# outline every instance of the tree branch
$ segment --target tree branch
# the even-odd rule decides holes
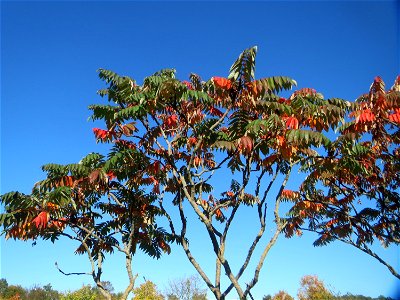
[[[218,299],[219,294],[219,290],[215,287],[213,285],[211,281],[193,256],[189,248],[189,246],[186,239],[186,229],[187,223],[186,218],[184,214],[182,201],[182,197],[180,197],[179,200],[179,209],[180,217],[182,225],[181,232],[181,239],[182,245],[186,255],[191,263],[205,282],[210,290],[212,291],[217,298]]]
[[[59,272],[63,274],[64,275],[68,276],[75,275],[87,275],[92,276],[92,273],[84,272],[75,272],[67,273],[61,270],[59,267],[57,262],[55,262],[55,266]]]

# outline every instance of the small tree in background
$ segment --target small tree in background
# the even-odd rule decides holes
[[[302,277],[300,281],[300,288],[297,295],[299,300],[332,300],[335,298],[332,293],[332,292],[327,289],[324,284],[323,281],[319,280],[317,276],[305,275],[307,276]]]
[[[7,280],[3,278],[1,279],[0,280],[0,297],[3,298],[5,293],[7,290],[9,285],[8,284]]]
[[[291,296],[285,291],[281,291],[283,290],[280,291],[276,294],[273,296],[272,296],[271,300],[293,300],[295,299]]]
[[[152,282],[148,280],[142,284],[138,287],[134,289],[134,295],[133,300],[163,300],[164,298],[162,294],[158,292],[156,285]]]
[[[263,300],[293,300],[295,299],[291,296],[285,291],[282,290],[280,291],[274,295],[273,296],[269,295],[265,295],[262,299]]]
[[[5,299],[26,300],[27,299],[27,295],[28,293],[22,286],[18,285],[7,285],[7,287],[3,292],[2,297]]]
[[[197,276],[191,276],[186,278],[177,279],[169,281],[169,286],[166,291],[168,299],[191,300],[207,300],[207,291],[202,287],[202,283]]]
[[[46,285],[42,287],[38,286],[32,287],[34,288],[29,289],[28,294],[27,296],[29,300],[58,300],[61,298],[61,294],[57,291],[52,288],[51,284]]]
[[[75,291],[71,292],[67,292],[66,294],[61,297],[61,300],[97,300],[98,298],[98,291],[94,288],[89,285],[84,285],[79,289]]]

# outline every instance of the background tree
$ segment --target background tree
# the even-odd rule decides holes
[[[89,285],[84,285],[83,287],[78,290],[72,292],[68,292],[60,298],[62,299],[60,300],[97,300],[98,298],[98,291],[94,288]]]
[[[372,297],[361,295],[354,295],[350,293],[346,293],[348,294],[337,296],[333,299],[342,300],[394,300],[393,298],[389,297],[381,296],[383,295],[374,298]]]
[[[4,297],[4,293],[5,293],[8,287],[8,283],[6,279],[2,278],[1,280],[0,278],[0,297]]]
[[[202,286],[200,279],[196,276],[190,276],[190,277],[172,280],[173,281],[169,281],[169,288],[165,291],[169,299],[190,300],[207,300],[207,291]]]
[[[27,298],[27,292],[22,286],[18,285],[8,285],[6,289],[4,291],[2,295],[3,298],[5,299],[9,299],[13,298],[15,299],[26,300]]]
[[[164,296],[160,293],[158,291],[156,285],[152,282],[148,280],[142,284],[138,287],[134,289],[134,295],[133,300],[163,300]]]
[[[297,295],[299,300],[333,300],[334,298],[333,294],[325,287],[323,281],[319,280],[317,276],[305,275],[307,276],[302,277],[300,281],[300,288]]]
[[[56,291],[49,284],[42,287],[38,286],[28,289],[19,286],[16,290],[16,285],[10,285],[10,292],[5,293],[9,286],[6,279],[2,279],[0,282],[0,287],[3,286],[2,292],[0,295],[0,300],[16,300],[24,299],[28,300],[45,299],[71,299],[76,300],[89,299],[104,300],[105,298],[96,286],[92,287],[87,285],[75,291],[71,291],[64,293]],[[315,284],[315,281],[311,280],[304,280],[305,284],[300,287],[305,291],[308,291],[310,295],[316,294],[318,298],[322,294],[314,291],[328,290],[328,292],[332,294],[316,276],[305,276],[302,278],[311,277],[315,277],[320,284]],[[334,295],[332,299],[339,300],[396,300],[392,298],[383,296],[373,297],[361,295],[356,295],[349,293],[342,295]],[[162,295],[157,290],[156,286],[152,283],[150,284],[143,284],[141,287],[137,288],[139,294],[150,299],[161,299]],[[289,300],[294,299],[284,291],[280,291],[273,296],[269,295],[264,295],[263,300],[280,300],[284,297]],[[196,294],[192,299],[207,299],[206,294],[201,294],[197,298]],[[174,300],[180,300],[176,295],[167,295],[167,299]],[[120,295],[116,294],[113,294],[112,300],[120,299]],[[23,292],[15,293],[15,290],[19,291],[23,290]],[[311,300],[316,298],[306,298]],[[111,286],[109,290],[113,290]],[[308,288],[312,286],[315,288]],[[308,290],[304,287],[307,286]]]
[[[271,300],[293,300],[295,299],[291,296],[285,291],[279,291],[278,293],[273,296],[272,296]]]
[[[57,291],[52,288],[51,284],[46,285],[42,287],[38,286],[32,287],[34,288],[29,289],[27,297],[27,299],[32,300],[58,300],[61,298],[61,294]]]
[[[340,129],[340,136],[330,145],[327,155],[314,160],[314,164],[310,169],[310,173],[296,194],[296,203],[292,209],[291,229],[285,232],[290,237],[293,233],[293,228],[310,230],[319,234],[319,238],[315,241],[314,245],[319,246],[325,245],[335,240],[339,240],[356,248],[373,257],[388,268],[393,275],[400,279],[399,271],[392,266],[371,249],[371,245],[378,240],[386,248],[391,244],[400,245],[400,196],[398,192],[400,185],[400,76],[396,80],[391,90],[385,92],[385,85],[380,77],[376,77],[370,88],[370,92],[358,98],[356,102],[351,104],[350,119]]]

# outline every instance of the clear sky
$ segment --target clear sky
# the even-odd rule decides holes
[[[242,50],[254,45],[258,46],[256,77],[280,75],[289,76],[297,80],[299,87],[312,87],[324,94],[326,98],[334,96],[352,100],[367,91],[374,77],[380,75],[390,87],[399,71],[399,1],[352,1],[204,2],[11,2],[1,1],[1,194],[15,189],[27,193],[35,182],[43,178],[40,166],[46,163],[77,163],[86,153],[105,150],[95,143],[92,131],[93,123],[86,121],[90,114],[86,106],[102,101],[95,91],[104,86],[95,73],[98,68],[107,68],[132,77],[138,81],[160,69],[170,67],[177,68],[179,78],[186,79],[191,71],[207,79],[212,76],[226,76],[230,66]],[[378,262],[366,255],[338,242],[322,248],[312,248],[313,237],[305,234],[302,238],[280,239],[268,258],[261,273],[259,284],[253,289],[256,300],[285,288],[294,297],[302,275],[316,274],[338,292],[377,296],[381,294],[394,297],[399,292],[399,282]],[[64,276],[54,268],[55,260],[67,272],[87,271],[89,266],[85,258],[74,256],[75,245],[61,241],[55,245],[42,241],[32,248],[31,242],[5,241],[1,238],[1,276],[11,283],[29,287],[51,283],[54,288],[62,290],[79,288],[84,283],[91,283],[90,278]],[[153,281],[163,290],[169,280],[196,273],[179,248],[173,248],[173,253],[156,261],[139,254],[134,260],[134,271],[140,275],[137,283],[143,282],[143,276]],[[110,258],[106,260],[105,280],[110,280],[117,290],[122,290],[127,282],[118,258]],[[232,250],[228,254],[235,262],[240,256],[247,234],[252,228],[250,222],[236,225],[237,232],[228,245]],[[199,259],[209,272],[214,263],[210,249],[203,247],[205,236],[198,232],[196,225],[191,233],[197,237],[191,243]],[[394,247],[385,250],[377,247],[378,252],[400,270],[399,249]]]

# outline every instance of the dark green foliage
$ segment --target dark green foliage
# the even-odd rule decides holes
[[[17,285],[8,285],[6,289],[3,291],[2,296],[4,299],[8,299],[18,295],[19,296],[21,300],[29,300],[28,297],[29,292],[22,287],[23,286]]]
[[[36,286],[30,289],[27,296],[27,300],[58,300],[61,298],[61,294],[57,291],[52,288],[50,283],[49,284],[42,287],[38,286]]]

